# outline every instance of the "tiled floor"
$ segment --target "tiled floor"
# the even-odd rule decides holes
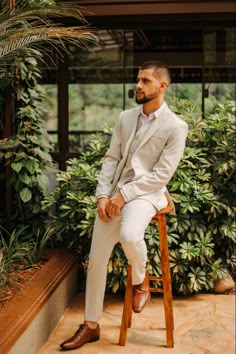
[[[127,342],[125,347],[118,346],[119,333],[123,304],[123,299],[116,295],[108,295],[105,300],[104,313],[100,323],[101,329],[101,337],[99,341],[92,343],[85,344],[82,348],[71,351],[71,353],[90,354],[165,354],[235,354],[235,294],[225,295],[202,294],[185,298],[174,298],[174,307],[175,329],[174,333],[175,343],[174,349],[169,349],[165,347],[165,339],[164,318],[163,301],[161,297],[153,295],[150,302],[141,314],[133,314],[132,328],[128,330]],[[73,334],[77,328],[79,323],[83,323],[84,293],[79,293],[74,299],[55,329],[48,341],[37,354],[47,354],[60,353],[59,343]]]

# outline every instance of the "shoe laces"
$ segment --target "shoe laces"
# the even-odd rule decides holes
[[[82,324],[80,324],[79,327],[75,333],[75,334],[79,334],[87,325],[84,323]]]

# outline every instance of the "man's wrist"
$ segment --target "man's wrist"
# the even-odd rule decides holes
[[[126,196],[125,195],[124,191],[121,189],[120,188],[120,193],[122,196],[125,202],[127,202],[128,201]]]

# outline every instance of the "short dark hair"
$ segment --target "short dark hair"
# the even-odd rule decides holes
[[[159,79],[164,77],[167,81],[168,85],[171,81],[171,77],[170,72],[167,66],[163,63],[159,61],[147,61],[140,65],[139,69],[142,70],[152,68],[154,68],[155,71]]]

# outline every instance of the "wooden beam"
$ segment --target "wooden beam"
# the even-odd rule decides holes
[[[125,0],[113,1],[107,0],[99,1],[93,0],[79,1],[75,0],[74,2],[79,6],[83,6],[85,10],[86,17],[91,15],[96,16],[126,15],[140,15],[151,14],[149,15],[157,14],[191,14],[214,13],[235,13],[235,1],[221,1],[217,0],[213,1],[194,1],[184,0],[180,1],[176,0],[169,1],[165,0],[159,1],[161,0],[137,1],[131,0],[127,1]]]

